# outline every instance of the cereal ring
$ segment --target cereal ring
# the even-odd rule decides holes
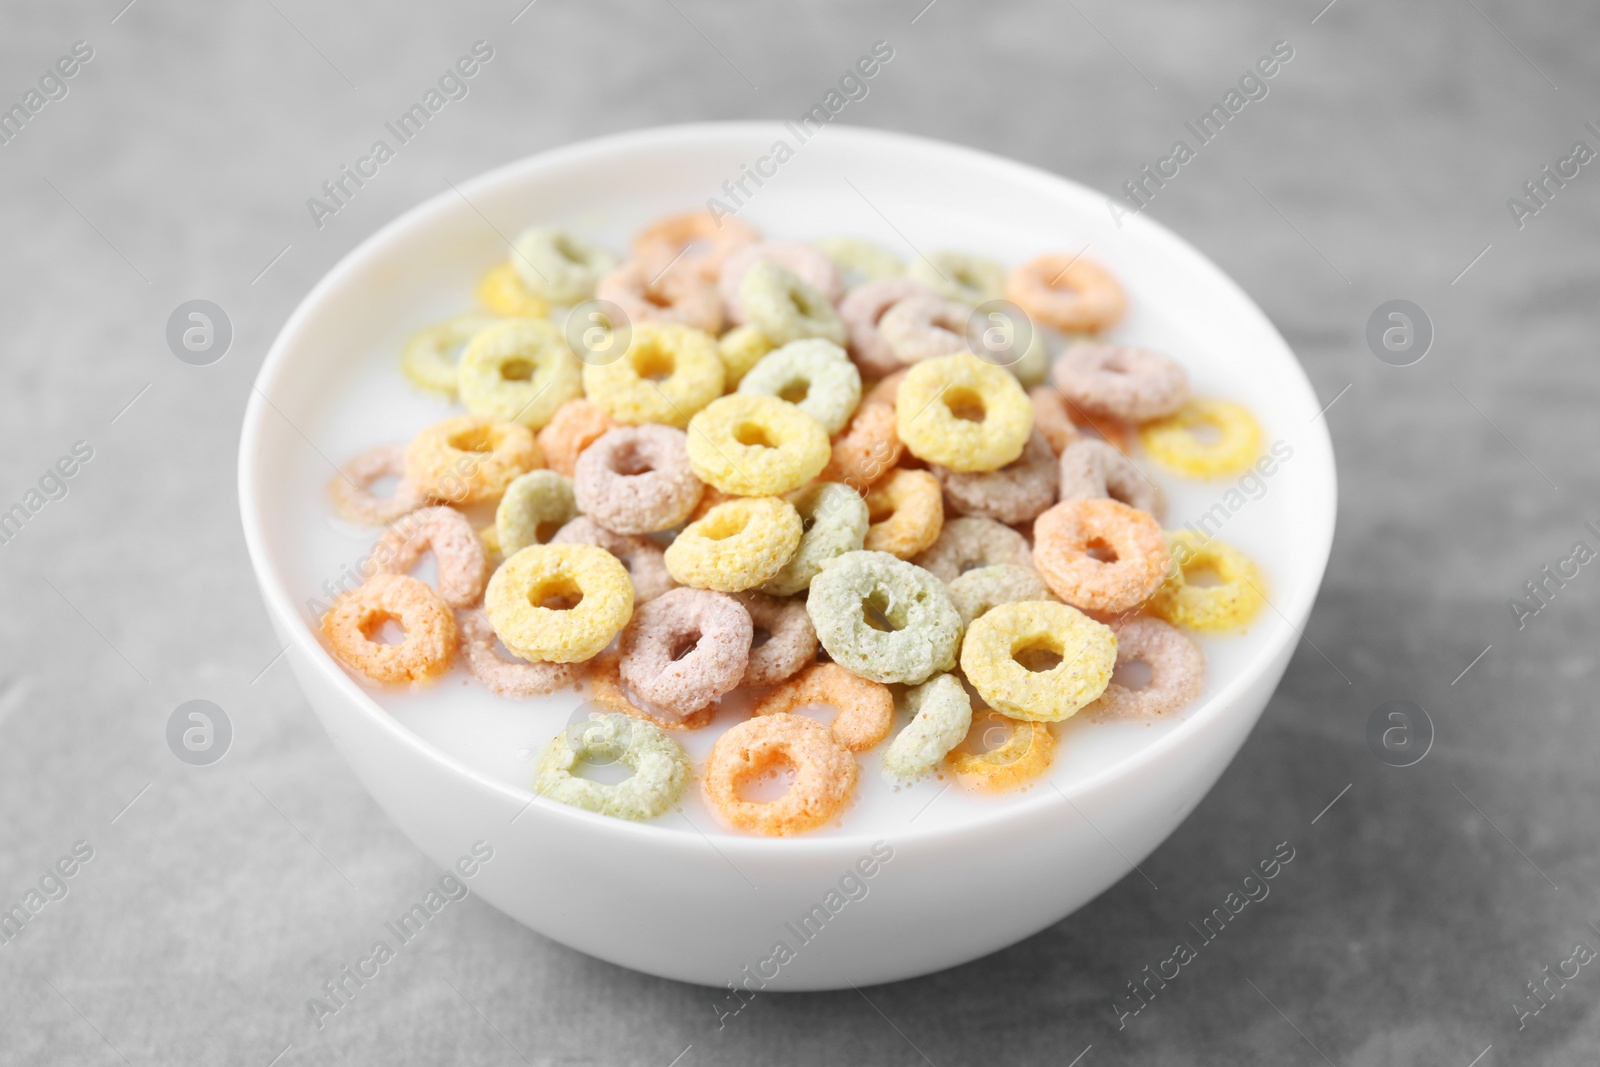
[[[997,564],[975,568],[960,575],[948,583],[948,594],[966,626],[996,606],[1008,603],[1049,600],[1051,595],[1044,581],[1031,565]]]
[[[928,359],[968,350],[965,330],[972,310],[964,305],[938,296],[914,296],[899,301],[882,315],[878,323],[879,335],[900,364],[912,364]]]
[[[627,262],[603,277],[596,286],[595,298],[615,303],[633,322],[657,321],[678,323],[698,329],[714,336],[721,332],[724,316],[721,298],[714,283],[692,269],[676,266],[655,270],[636,259]]]
[[[842,283],[848,289],[867,283],[903,276],[906,267],[894,254],[867,240],[848,236],[819,239],[816,243],[833,261],[840,274]]]
[[[374,547],[371,558],[377,565],[377,573],[401,575],[412,571],[426,552],[432,550],[437,566],[436,590],[447,605],[457,608],[468,607],[478,602],[490,573],[487,551],[468,520],[460,513],[448,507],[434,506],[420,509],[403,517],[390,527]]]
[[[1182,408],[1189,396],[1188,376],[1183,367],[1171,358],[1153,350],[1118,344],[1090,342],[1070,345],[1057,356],[1052,369],[1052,381],[1067,400],[1091,414],[1108,416],[1127,421],[1142,422],[1170,415]]]
[[[729,729],[716,741],[704,769],[704,787],[708,800],[733,827],[771,836],[794,834],[817,827],[838,815],[851,799],[859,772],[854,757],[831,729],[812,719],[787,712],[748,719]],[[794,782],[781,798],[768,802],[746,801],[739,796],[741,784],[784,765],[794,768]]]
[[[525,288],[533,294],[555,304],[570,305],[592,297],[598,280],[616,267],[617,261],[612,254],[557,229],[545,227],[529,227],[521,232],[515,240],[510,260]]]
[[[812,580],[806,604],[819,640],[831,659],[852,672],[877,682],[920,683],[933,674],[954,667],[961,623],[943,584],[929,572],[884,552],[849,552],[837,558]],[[874,618],[869,620],[867,608],[870,603]]]
[[[426,390],[447,397],[455,397],[457,390],[457,363],[451,354],[453,350],[468,343],[478,332],[498,323],[499,319],[493,316],[474,313],[456,315],[417,331],[407,341],[402,351],[401,366],[403,372],[412,383]]]
[[[859,677],[835,663],[816,663],[769,693],[752,708],[752,717],[792,712],[795,708],[813,705],[829,705],[838,710],[830,729],[851,752],[868,751],[886,737],[893,723],[894,701],[888,686]]]
[[[1057,721],[1067,718],[1100,696],[1109,682],[1116,660],[1116,637],[1111,629],[1070,606],[1050,601],[1026,601],[997,605],[973,620],[962,643],[960,662],[963,673],[989,706],[1011,717],[1024,720]]]
[[[748,224],[730,215],[717,216],[707,211],[697,211],[662,218],[635,234],[632,244],[634,258],[646,264],[654,274],[675,264],[691,270],[708,280],[716,281],[729,255],[741,248],[760,241],[760,233]]]
[[[930,547],[938,538],[943,522],[943,504],[938,480],[926,471],[897,469],[884,481],[869,492],[865,498],[871,521],[862,547],[869,551],[886,552],[903,559],[910,559]]]
[[[918,256],[906,270],[909,277],[929,287],[947,299],[972,307],[1001,296],[1006,286],[1006,274],[1004,266],[989,258],[970,253],[951,250],[937,250],[926,256]]]
[[[1004,466],[1021,456],[1029,437],[1033,419],[1032,406],[1017,380],[1005,371],[965,352],[920,362],[914,366],[900,385],[897,403],[896,433],[913,455],[959,472],[990,471]]]
[[[586,396],[610,418],[622,424],[660,423],[682,430],[693,415],[724,392],[723,366],[714,340],[705,332],[675,323],[643,322],[632,325],[628,350],[622,357],[605,364],[584,364],[581,378]]]
[[[938,674],[923,684],[908,689],[904,695],[904,704],[912,719],[898,734],[885,753],[882,768],[886,778],[898,785],[911,785],[933,771],[951,750],[966,737],[971,725],[972,711],[970,697],[953,674]]]
[[[664,560],[671,576],[682,585],[722,592],[735,592],[755,587],[773,578],[795,553],[802,537],[802,523],[794,505],[778,497],[747,497],[720,504],[682,530],[665,551]]]
[[[766,262],[784,268],[813,290],[829,305],[836,303],[842,292],[838,271],[829,257],[819,249],[800,243],[771,241],[745,245],[731,253],[724,262],[719,273],[718,284],[730,322],[739,325],[751,320],[742,304],[741,287],[746,274],[758,263]]]
[[[406,446],[404,458],[405,480],[432,497],[460,505],[486,502],[498,498],[515,478],[542,465],[542,457],[530,429],[525,425],[468,415],[450,418],[424,429]]]
[[[751,617],[735,598],[696,588],[676,588],[638,607],[622,632],[619,645],[621,679],[643,698],[683,718],[694,713],[738,686],[745,674],[753,632]]]
[[[762,261],[754,264],[745,272],[738,291],[740,305],[749,323],[780,345],[806,338],[821,338],[843,346],[848,332],[829,298],[777,263]]]
[[[633,609],[633,589],[626,570],[614,556],[599,547],[582,544],[530,545],[506,559],[491,577],[484,599],[485,610],[507,650],[525,659],[563,663],[587,660],[603,649],[628,621]]]
[[[1168,532],[1167,541],[1173,564],[1160,587],[1150,599],[1147,610],[1171,623],[1199,631],[1214,632],[1246,629],[1265,602],[1262,578],[1254,563],[1242,552],[1224,542],[1184,529]],[[1212,571],[1221,584],[1198,587],[1190,582],[1190,572]]]
[[[1082,439],[1083,435],[1070,416],[1065,399],[1052,385],[1036,385],[1028,389],[1029,397],[1034,406],[1035,426],[1046,438],[1054,452],[1059,456],[1075,441]]]
[[[598,524],[620,534],[645,534],[675,527],[687,519],[699,501],[704,486],[691,470],[684,432],[660,425],[625,426],[605,433],[581,454],[575,468],[576,506]]]
[[[511,483],[502,497],[496,512],[496,542],[502,555],[509,556],[530,545],[550,543],[555,533],[578,515],[572,479],[548,470],[537,470],[521,476]]]
[[[507,259],[495,265],[482,276],[476,290],[478,301],[494,315],[508,317],[542,318],[549,314],[549,303],[527,290],[511,261]]]
[[[621,714],[607,713],[567,727],[550,742],[539,760],[532,788],[534,793],[571,806],[609,816],[637,821],[656,818],[670,809],[677,800],[690,776],[690,760],[681,746],[657,726]],[[620,783],[608,784],[575,775],[573,770],[584,760],[620,762],[635,772]]]
[[[428,496],[405,479],[405,445],[381,445],[361,453],[346,463],[327,484],[328,495],[335,512],[344,520],[365,525],[385,525],[426,504]],[[376,482],[389,478],[398,479],[393,494],[387,498],[374,495],[370,489]]]
[[[1111,624],[1117,638],[1116,667],[1120,669],[1133,662],[1143,662],[1150,670],[1149,682],[1139,687],[1129,687],[1113,679],[1099,698],[1082,710],[1096,721],[1152,719],[1181,710],[1199,696],[1204,684],[1205,658],[1199,648],[1179,630],[1154,618],[1139,616]]]
[[[617,425],[589,401],[581,397],[569,400],[558,408],[548,423],[535,436],[549,470],[572,477],[577,457],[594,441]]]
[[[781,495],[795,490],[819,474],[832,455],[827,433],[818,421],[791,403],[767,396],[739,392],[714,401],[692,419],[687,447],[692,470],[701,480],[725,492],[745,496]]]
[[[839,432],[855,410],[861,396],[861,378],[858,370],[839,346],[829,341],[814,338],[790,342],[761,359],[743,378],[738,387],[738,393],[772,396],[793,403],[818,421],[829,435]]]
[[[818,480],[844,483],[858,492],[865,492],[890,472],[902,458],[905,449],[895,432],[895,411],[891,405],[874,402],[863,402],[843,433],[833,439],[829,463],[818,476]]]
[[[629,692],[620,678],[619,656],[613,651],[606,651],[588,662],[586,676],[590,684],[590,700],[606,710],[624,714],[649,722],[663,729],[675,731],[700,729],[710,724],[715,718],[719,706],[710,704],[687,716],[682,717],[652,704],[640,696]]]
[[[1085,438],[1072,443],[1060,456],[1060,500],[1095,499],[1111,498],[1158,517],[1163,510],[1164,498],[1159,487],[1152,481],[1129,459],[1107,442]]]
[[[1262,437],[1261,427],[1247,408],[1228,402],[1195,398],[1172,416],[1139,427],[1140,441],[1153,460],[1175,472],[1196,478],[1214,478],[1230,476],[1251,466],[1260,454]],[[1202,427],[1214,428],[1217,435],[1215,441],[1205,442],[1194,431]]]
[[[964,743],[952,751],[946,760],[946,765],[965,789],[988,792],[1008,791],[1036,778],[1046,771],[1053,759],[1057,742],[1047,723],[1012,719],[991,708],[973,713],[972,723]],[[989,739],[996,730],[1005,733],[1004,742],[977,755],[970,749],[981,739]]]
[[[788,498],[802,520],[802,536],[798,549],[775,576],[760,586],[760,591],[777,596],[789,596],[808,588],[811,581],[829,561],[844,553],[862,549],[871,519],[867,504],[857,492],[848,486],[829,482],[819,482],[791,494]]]
[[[393,685],[431,681],[448,670],[457,644],[457,630],[450,608],[427,584],[408,575],[376,574],[354,590],[339,596],[321,620],[322,634],[335,656],[348,666],[376,682]],[[406,632],[400,643],[383,643],[375,638],[385,622],[397,622]]]
[[[882,377],[897,372],[903,365],[880,332],[879,322],[891,308],[903,300],[921,297],[937,298],[937,294],[920,283],[904,278],[893,278],[868,283],[850,291],[839,304],[839,313],[847,328],[850,354],[864,374],[873,377]]]
[[[545,425],[561,405],[583,394],[581,365],[557,327],[547,320],[511,319],[477,332],[463,352],[458,370],[458,386],[462,402],[473,415],[524,424],[535,430]]]
[[[1032,569],[1032,550],[1025,537],[1015,530],[994,520],[980,517],[959,517],[946,520],[934,544],[913,561],[948,584],[970,570],[1001,564],[1011,564]]]
[[[803,603],[745,591],[736,597],[750,615],[753,631],[747,666],[740,686],[767,686],[784,681],[815,660],[818,644],[813,626]]]
[[[1045,436],[1036,428],[1030,435],[1022,454],[1010,464],[990,472],[962,473],[935,466],[933,472],[942,486],[945,499],[951,510],[959,514],[979,516],[1010,524],[1022,523],[1034,518],[1056,502],[1059,477],[1059,464]]]
[[[472,675],[494,694],[509,699],[523,699],[552,693],[572,685],[582,676],[582,664],[515,661],[505,659],[495,651],[496,635],[486,614],[480,609],[457,611],[456,618],[463,656]]]
[[[778,346],[752,325],[743,325],[735,328],[722,336],[718,342],[718,353],[724,365],[725,382],[728,387],[736,387],[747,373],[768,353]]]
[[[597,524],[587,517],[579,516],[566,524],[549,540],[550,544],[590,544],[604,549],[616,557],[628,572],[633,586],[635,604],[640,605],[677,586],[665,567],[663,548],[647,538],[616,533]]]
[[[1033,319],[1066,332],[1097,333],[1114,324],[1125,313],[1126,301],[1122,287],[1107,269],[1094,261],[1079,257],[1047,253],[1014,270],[1005,283],[1005,295]]]
[[[1168,551],[1158,524],[1151,515],[1110,499],[1064,501],[1038,516],[1033,526],[1035,566],[1053,593],[1076,608],[1106,613],[1126,612],[1148,598],[1159,588],[1168,568]],[[1095,553],[1109,553],[1109,560],[1100,559]]]

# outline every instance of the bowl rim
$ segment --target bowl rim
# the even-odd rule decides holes
[[[663,848],[678,842],[698,848],[697,835],[665,833],[657,825],[612,818],[552,801],[492,777],[442,751],[400,723],[340,667],[299,614],[282,575],[272,566],[255,477],[264,420],[275,384],[285,373],[286,352],[311,314],[348,279],[399,244],[422,221],[465,197],[522,180],[528,172],[552,169],[666,143],[684,146],[733,138],[771,141],[786,131],[781,121],[757,121],[681,123],[622,131],[533,153],[494,167],[414,205],[360,241],[315,283],[280,327],[254,379],[241,428],[238,465],[240,517],[253,572],[270,615],[312,668],[388,737],[478,788],[558,819],[573,819],[617,834],[637,834]],[[952,825],[894,829],[895,845],[956,838],[1059,808],[1077,808],[1073,801],[1135,774],[1219,721],[1285,650],[1304,636],[1293,618],[1308,618],[1322,584],[1331,552],[1337,512],[1337,478],[1332,442],[1324,420],[1307,426],[1311,435],[1312,481],[1324,489],[1317,497],[1322,515],[1303,551],[1315,556],[1314,579],[1293,590],[1294,602],[1273,606],[1285,623],[1217,692],[1168,731],[1120,761],[1069,784],[1036,791]],[[830,124],[828,139],[942,154],[1038,188],[1104,195],[1071,179],[991,152],[928,137],[869,127]],[[1239,297],[1247,314],[1277,340],[1306,399],[1317,407],[1317,396],[1297,356],[1261,308],[1226,272],[1179,235],[1142,213],[1121,220],[1122,225],[1144,229],[1166,241]],[[859,830],[840,834],[775,838],[735,833],[717,825],[717,847],[767,857],[822,852],[858,852],[887,835]]]

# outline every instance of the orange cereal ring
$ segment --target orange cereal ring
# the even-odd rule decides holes
[[[1070,444],[1084,437],[1070,416],[1066,399],[1055,389],[1046,383],[1029,388],[1028,394],[1033,404],[1035,428],[1043,434],[1057,456],[1061,455]]]
[[[543,454],[547,468],[571,478],[578,457],[588,446],[605,433],[618,425],[585,398],[570,399],[558,409],[548,424],[536,434],[536,441]]]
[[[652,723],[666,730],[690,730],[703,728],[715,718],[719,706],[711,703],[687,716],[682,717],[655,706],[627,689],[620,676],[620,658],[616,652],[604,652],[589,662],[586,675],[590,688],[589,696],[592,702],[609,711],[620,712]]]
[[[926,471],[897,469],[880,485],[865,495],[871,521],[864,543],[865,550],[887,552],[907,561],[932,546],[939,536],[944,518],[942,493],[938,478]]]
[[[449,670],[459,637],[451,609],[426,583],[405,575],[377,574],[353,591],[340,596],[322,619],[322,634],[335,655],[345,664],[376,682],[393,685],[431,681]],[[400,643],[384,643],[376,639],[384,622],[397,622],[406,632]]]
[[[1169,553],[1160,527],[1151,515],[1110,499],[1086,499],[1060,502],[1036,518],[1033,529],[1035,566],[1053,593],[1075,608],[1105,613],[1125,612],[1149,598],[1161,585],[1169,565]],[[1110,553],[1110,559],[1097,558],[1096,553]]]
[[[423,430],[405,447],[405,479],[435,498],[459,505],[485,502],[499,498],[515,478],[542,465],[542,457],[531,429],[524,425],[466,415],[444,420]]]
[[[374,546],[372,557],[380,574],[407,574],[414,569],[425,553],[432,550],[437,564],[437,592],[453,608],[468,608],[479,600],[489,575],[489,565],[486,547],[464,515],[448,507],[432,506],[413,512],[397,521]]]
[[[867,388],[863,395],[862,403],[874,402],[886,404],[892,408],[896,403],[900,384],[909,372],[908,366],[902,368],[884,377]]]
[[[1067,332],[1100,332],[1121,319],[1126,307],[1126,299],[1122,288],[1110,271],[1092,259],[1047,253],[1014,270],[1006,282],[1005,295],[1033,319]]]
[[[384,445],[367,450],[347,462],[329,482],[327,488],[330,501],[341,519],[366,525],[383,525],[391,522],[427,503],[427,495],[405,479],[405,445]],[[371,489],[376,482],[386,478],[399,479],[392,495],[385,498],[372,494]]]
[[[680,323],[703,331],[713,336],[721,332],[723,321],[722,300],[714,283],[693,270],[677,265],[659,269],[636,259],[625,263],[601,279],[596,288],[595,299],[613,302],[634,322],[655,321]]]
[[[508,558],[490,578],[483,605],[497,633],[509,651],[529,661],[575,662],[589,659],[606,647],[631,617],[634,601],[633,588],[624,565],[607,551],[594,545],[566,543],[528,546]]]
[[[761,716],[790,712],[797,708],[812,705],[830,705],[839,711],[830,728],[841,742],[852,752],[868,751],[886,737],[892,725],[894,709],[893,695],[887,686],[858,676],[835,663],[816,663],[773,690],[753,707],[752,716]]]
[[[752,226],[730,215],[719,218],[708,211],[696,211],[662,218],[639,231],[632,240],[633,256],[646,265],[654,274],[675,264],[690,269],[705,279],[715,281],[729,255],[740,248],[760,240],[760,233]]]
[[[706,763],[703,783],[708,800],[733,827],[770,836],[790,835],[814,828],[837,816],[851,799],[859,772],[854,757],[833,730],[810,718],[787,712],[751,718],[730,728],[716,742]],[[794,769],[794,782],[781,798],[768,802],[748,801],[739,796],[740,785],[785,764]]]
[[[964,788],[975,791],[1002,792],[1012,790],[1044,773],[1052,763],[1057,742],[1047,723],[1012,719],[992,709],[974,709],[971,726],[965,740],[946,757],[946,765]],[[976,752],[973,748],[981,743],[996,741],[1000,744],[989,744],[986,751]]]
[[[832,439],[830,461],[817,477],[819,481],[841,482],[863,494],[884,477],[900,462],[905,450],[895,432],[895,410],[889,403],[863,402],[841,434]]]

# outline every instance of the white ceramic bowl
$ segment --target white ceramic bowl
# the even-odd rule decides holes
[[[1209,261],[1156,223],[1129,215],[1116,224],[1103,196],[1047,173],[961,147],[859,128],[829,128],[802,145],[788,126],[758,123],[682,126],[610,137],[530,157],[438,195],[368,239],[322,279],[285,325],[265,361],[243,425],[240,462],[241,512],[263,598],[299,683],[335,745],[376,800],[432,860],[449,867],[481,840],[494,850],[467,884],[487,901],[541,933],[589,954],[648,973],[706,984],[801,990],[866,985],[930,972],[982,956],[1055,923],[1124,876],[1179,824],[1232,759],[1278,683],[1312,607],[1331,546],[1336,500],[1333,458],[1316,397],[1286,344],[1256,306]],[[350,678],[317,642],[308,601],[360,559],[377,534],[330,521],[322,496],[329,465],[373,444],[403,439],[454,410],[409,391],[398,374],[398,348],[411,329],[470,306],[473,280],[507,253],[503,236],[535,222],[556,224],[624,249],[627,234],[658,215],[699,206],[756,166],[770,175],[759,188],[747,179],[740,215],[778,238],[863,234],[906,256],[940,247],[979,249],[1013,266],[1043,251],[1083,249],[1115,270],[1130,294],[1130,314],[1114,336],[1168,350],[1187,365],[1199,391],[1248,403],[1289,458],[1258,484],[1165,482],[1171,527],[1207,514],[1263,565],[1273,602],[1244,637],[1202,641],[1211,670],[1203,697],[1178,720],[1157,725],[1064,723],[1060,754],[1048,777],[1025,793],[975,798],[934,780],[895,794],[877,778],[875,754],[863,762],[863,799],[837,826],[795,839],[752,838],[722,829],[694,790],[680,812],[648,825],[609,819],[533,797],[526,787],[538,748],[566,722],[575,694],[512,704],[452,677],[418,695],[375,691]],[[779,140],[794,151],[781,165],[770,159]],[[702,757],[710,738],[691,738],[691,752]]]

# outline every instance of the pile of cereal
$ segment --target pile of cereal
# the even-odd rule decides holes
[[[1186,370],[1166,354],[1101,339],[1125,310],[1123,288],[1104,267],[1084,258],[1046,254],[1012,271],[980,255],[941,251],[906,265],[881,248],[851,237],[808,243],[766,240],[740,220],[693,213],[661,220],[636,235],[627,260],[554,228],[529,228],[477,287],[483,308],[419,331],[405,347],[400,366],[417,387],[458,400],[466,412],[352,459],[329,486],[334,509],[349,522],[389,526],[373,550],[371,575],[322,617],[323,639],[345,666],[382,685],[429,683],[460,663],[495,694],[514,700],[584,685],[597,711],[550,740],[531,783],[536,794],[613,817],[650,820],[673,808],[693,780],[729,826],[760,834],[793,835],[837,820],[859,787],[857,755],[884,743],[885,789],[944,772],[968,788],[1001,792],[1024,785],[1048,769],[1058,742],[1049,725],[1079,714],[1102,720],[1171,717],[1201,693],[1205,657],[1184,631],[1241,631],[1264,604],[1261,575],[1233,546],[1161,527],[1162,492],[1127,455],[1133,451],[1184,477],[1221,478],[1259,462],[1261,429],[1239,405],[1191,395]],[[671,733],[707,728],[737,690],[750,713],[722,733],[699,769]],[[793,781],[776,800],[750,800],[745,787],[783,767]],[[607,785],[574,773],[582,762],[620,761],[633,777]],[[1123,684],[1118,668],[1141,661],[1150,675],[1145,685]],[[427,551],[437,562],[434,586],[410,575]],[[830,725],[796,711],[816,704],[837,709]],[[389,622],[404,628],[403,640],[383,640]]]

